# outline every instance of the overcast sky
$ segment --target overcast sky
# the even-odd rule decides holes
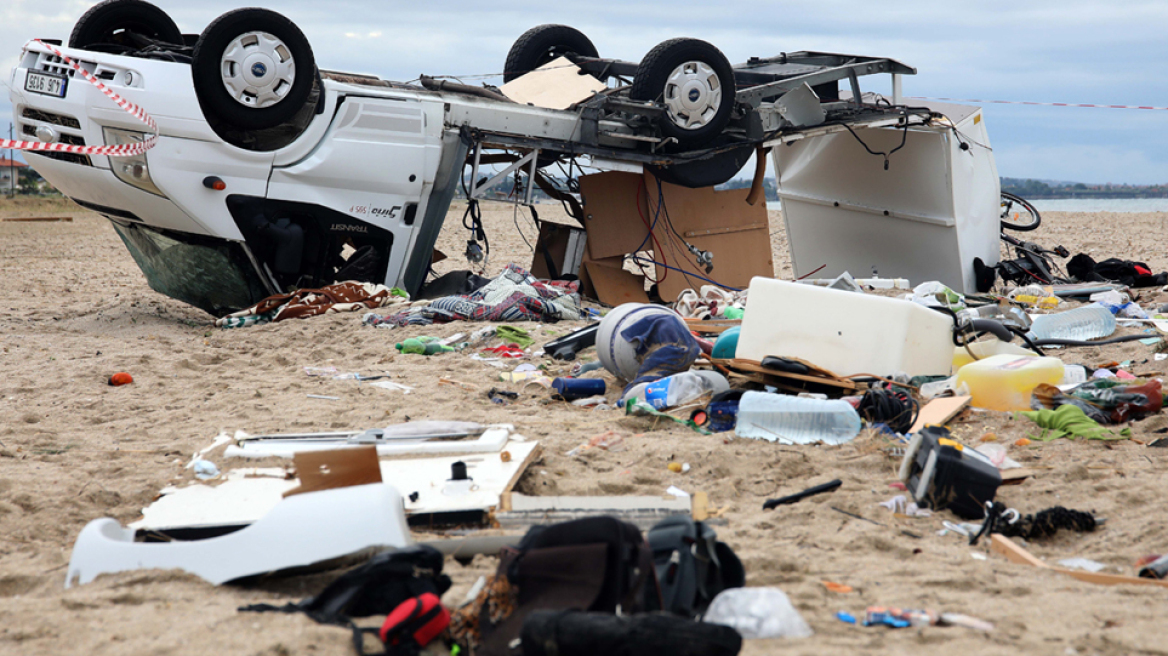
[[[597,0],[577,2],[487,1],[270,0],[257,3],[285,14],[300,26],[312,43],[320,67],[370,73],[404,82],[425,74],[475,75],[499,72],[513,39],[531,26],[550,22],[570,24],[588,34],[602,55],[635,61],[656,44],[677,35],[704,39],[718,46],[732,62],[797,50],[819,50],[892,57],[917,68],[918,76],[904,78],[905,95],[915,96],[1130,105],[1168,106],[1168,88],[1162,66],[1168,59],[1168,1],[1088,2],[1073,0],[1020,0],[971,3],[907,0],[895,3],[821,0],[796,2]],[[986,120],[1000,175],[1094,183],[1168,184],[1168,111],[1062,108],[987,105]],[[0,79],[6,82],[24,41],[33,37],[66,39],[75,21],[93,2],[70,0],[2,0],[0,7]],[[185,33],[199,32],[219,14],[244,4],[213,0],[199,3],[158,0]],[[6,89],[0,89],[0,115],[12,117]],[[873,90],[887,92],[886,76]]]

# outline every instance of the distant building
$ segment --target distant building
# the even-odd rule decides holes
[[[21,170],[28,168],[27,164],[5,158],[0,158],[0,194],[8,195],[14,193],[15,189],[18,184],[18,178]]]

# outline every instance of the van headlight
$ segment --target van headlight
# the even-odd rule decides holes
[[[164,197],[166,196],[154,183],[150,174],[146,154],[127,157],[120,156],[109,158],[112,171],[116,177],[126,183],[153,194]],[[146,137],[146,133],[103,127],[103,133],[105,144],[110,146],[125,145],[143,142]]]

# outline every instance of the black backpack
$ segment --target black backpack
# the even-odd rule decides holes
[[[398,550],[380,553],[365,563],[343,574],[328,585],[318,594],[298,602],[280,606],[257,604],[241,607],[239,611],[304,613],[317,622],[347,627],[354,631],[354,645],[358,654],[364,654],[362,633],[376,632],[376,629],[362,629],[353,623],[352,618],[379,615],[388,615],[406,601],[431,593],[439,598],[451,587],[451,579],[443,573],[444,555],[435,548],[424,545],[415,545]]]
[[[531,528],[516,547],[503,549],[495,578],[502,581],[514,596],[506,603],[499,599],[486,603],[483,594],[477,603],[455,612],[455,616],[474,615],[474,620],[456,617],[452,624],[456,640],[463,641],[465,637],[457,635],[459,625],[473,625],[477,635],[473,637],[475,655],[495,656],[518,653],[511,644],[520,635],[526,615],[538,610],[573,610],[629,614],[660,608],[660,595],[654,580],[652,554],[638,527],[610,516],[599,516]]]
[[[688,618],[700,617],[716,595],[725,589],[745,586],[745,572],[741,562],[727,544],[717,541],[715,531],[705,523],[695,521],[685,515],[676,515],[660,522],[649,531],[648,535],[664,610]]]

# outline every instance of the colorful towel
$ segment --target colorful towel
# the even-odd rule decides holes
[[[251,307],[218,319],[216,325],[223,328],[244,327],[292,318],[305,318],[322,314],[378,308],[400,300],[404,292],[381,285],[352,281],[331,284],[318,289],[301,289],[291,293],[269,296]]]
[[[424,306],[411,308],[390,316],[367,316],[364,321],[369,325],[391,324],[396,326],[425,325],[463,320],[500,322],[578,320],[582,315],[578,290],[579,283],[575,281],[540,281],[518,266],[511,263],[500,275],[472,294],[439,298]]]

